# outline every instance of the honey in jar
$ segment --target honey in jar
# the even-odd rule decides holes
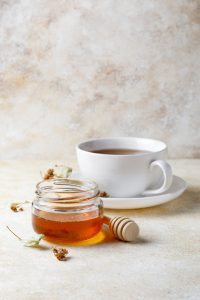
[[[47,239],[55,241],[74,242],[88,239],[96,235],[101,229],[103,222],[103,213],[102,200],[98,197],[99,193],[97,185],[93,182],[84,180],[70,179],[52,179],[40,182],[37,186],[36,194],[36,198],[33,202],[32,209],[32,224],[35,231],[40,234],[44,234]]]

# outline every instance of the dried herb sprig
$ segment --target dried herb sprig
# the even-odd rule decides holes
[[[19,241],[23,243],[24,246],[29,247],[38,247],[40,246],[40,242],[44,237],[44,235],[40,234],[42,235],[37,235],[39,236],[35,239],[25,240],[20,237],[7,226],[6,227]]]
[[[22,202],[17,202],[11,203],[10,208],[12,211],[17,212],[25,210],[23,208],[24,203],[25,204],[30,203],[29,201],[26,201]]]
[[[67,256],[69,253],[69,251],[65,248],[61,248],[56,247],[52,248],[53,253],[57,259],[61,261],[65,261],[67,260]]]
[[[62,165],[55,165],[54,168],[51,168],[47,170],[42,174],[42,171],[41,174],[43,179],[46,180],[54,178],[68,178],[72,172],[72,169],[73,168]]]

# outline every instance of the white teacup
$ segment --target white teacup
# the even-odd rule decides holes
[[[131,137],[124,137],[122,138],[107,138],[90,140],[80,143],[77,147],[77,152],[78,162],[81,173],[82,176],[97,182],[101,191],[105,191],[112,197],[130,197],[141,194],[146,195],[154,195],[167,191],[171,185],[173,176],[171,166],[165,161],[167,154],[167,147],[165,143],[157,140]],[[102,149],[129,149],[140,150],[142,153],[128,154],[109,154],[95,153],[95,150],[99,150]]]

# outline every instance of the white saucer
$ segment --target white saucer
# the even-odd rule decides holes
[[[177,176],[173,176],[173,181],[171,186],[169,190],[164,193],[157,195],[145,196],[141,196],[126,198],[112,198],[108,197],[106,198],[102,198],[104,206],[104,208],[115,209],[134,209],[150,207],[162,204],[170,201],[176,198],[182,194],[185,191],[186,187],[186,183],[184,180]]]

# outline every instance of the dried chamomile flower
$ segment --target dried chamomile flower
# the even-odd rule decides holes
[[[67,256],[69,252],[67,249],[63,248],[54,247],[52,250],[56,258],[61,261],[65,261],[67,260]]]
[[[10,209],[14,211],[15,212],[23,211],[23,209],[20,205],[19,207],[19,203],[13,203],[10,205]]]
[[[44,235],[37,235],[39,236],[35,239],[25,240],[20,237],[15,233],[7,226],[6,226],[9,231],[21,242],[22,242],[24,246],[29,247],[39,247],[40,242],[44,237]]]
[[[54,177],[54,169],[48,169],[42,176],[44,180],[46,180],[50,179]]]
[[[107,192],[103,191],[101,192],[100,192],[99,196],[102,197],[109,197],[109,194]]]
[[[25,201],[23,202],[19,202],[11,203],[10,208],[12,211],[17,212],[25,210],[23,209],[23,205],[27,203],[31,203],[29,201]]]

